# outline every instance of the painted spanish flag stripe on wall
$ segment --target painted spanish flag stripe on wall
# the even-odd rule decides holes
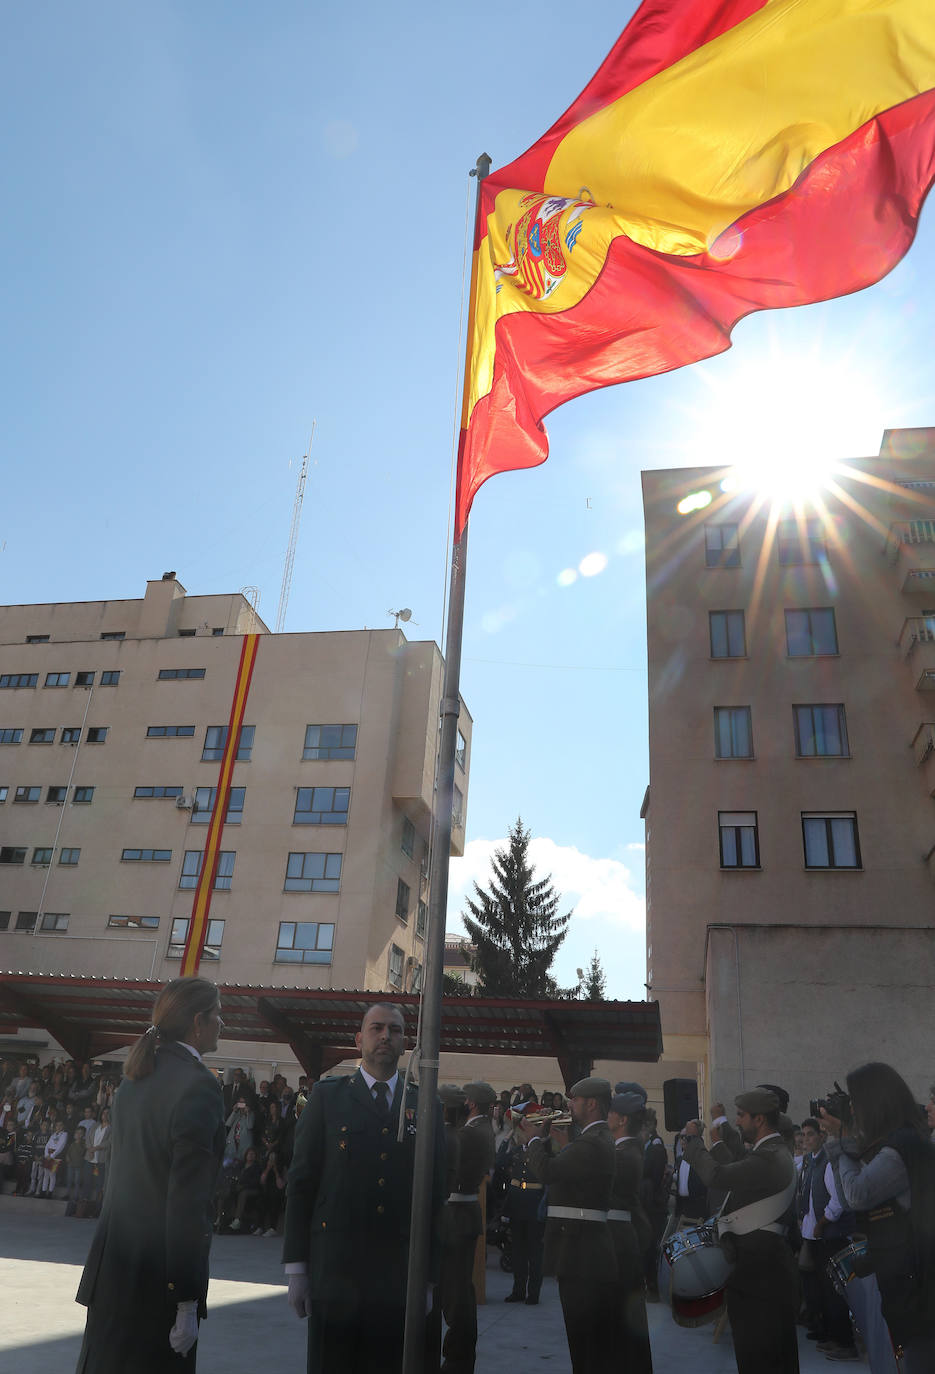
[[[233,771],[260,638],[258,634],[244,635],[228,726],[226,741],[220,765],[216,791],[197,888],[195,893],[189,929],[181,965],[181,976],[197,975],[205,942],[212,894],[220,857],[220,848],[230,795]]]
[[[584,93],[533,148],[483,182],[472,278],[472,331],[459,460],[458,531],[478,487],[495,472],[539,464],[549,450],[541,419],[560,403],[595,388],[667,371],[727,349],[733,324],[753,310],[803,304],[851,292],[877,281],[898,262],[912,241],[923,200],[935,178],[935,0],[646,0]]]

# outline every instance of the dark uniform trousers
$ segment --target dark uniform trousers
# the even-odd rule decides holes
[[[610,1219],[608,1224],[617,1262],[617,1277],[613,1307],[617,1322],[615,1344],[620,1370],[628,1374],[652,1374],[652,1361],[645,1301],[643,1256],[652,1236],[651,1226],[640,1201],[640,1186],[642,1177],[643,1153],[639,1140],[632,1138],[618,1141],[615,1146],[615,1170],[610,1210],[630,1213],[630,1221]]]
[[[739,1374],[799,1374],[796,1322],[800,1303],[797,1266],[787,1239],[779,1234],[759,1229],[747,1235],[728,1237],[724,1247],[735,1250],[736,1262],[726,1288],[727,1305]],[[746,1205],[783,1192],[795,1177],[793,1159],[779,1135],[766,1138],[740,1160],[731,1160],[729,1150],[717,1143],[709,1154],[698,1139],[685,1143],[685,1156],[707,1186],[730,1190],[726,1209],[732,1212]]]
[[[283,1262],[307,1262],[312,1310],[308,1332],[308,1369],[311,1374],[398,1374],[402,1361],[417,1104],[417,1090],[410,1086],[404,1103],[400,1076],[391,1110],[381,1114],[361,1074],[317,1082],[297,1125],[293,1158],[288,1177]],[[445,1187],[445,1144],[439,1107],[435,1124],[433,1188],[433,1271],[437,1275],[438,1245],[437,1228]],[[402,1140],[396,1141],[400,1112],[406,1113]]]
[[[482,1233],[481,1203],[457,1200],[447,1202],[443,1218],[443,1239],[440,1296],[442,1310],[447,1327],[442,1349],[443,1357],[442,1369],[450,1374],[471,1374],[474,1369],[477,1337],[476,1298],[473,1280],[474,1262],[478,1238]],[[478,1192],[495,1160],[495,1144],[492,1126],[488,1117],[477,1117],[457,1131],[456,1154],[457,1161],[451,1193],[458,1195],[469,1195]]]
[[[509,1217],[513,1251],[513,1294],[520,1298],[538,1299],[541,1287],[543,1268],[543,1246],[545,1222],[538,1217],[544,1194],[544,1185],[529,1171],[529,1151],[520,1146],[514,1152],[511,1163],[511,1181],[503,1209]]]
[[[544,1271],[557,1277],[573,1374],[617,1374],[621,1365],[616,1347],[616,1259],[607,1221],[568,1218],[550,1215],[545,1226]],[[529,1148],[529,1170],[549,1187],[549,1208],[579,1208],[605,1213],[609,1209],[615,1164],[613,1141],[605,1122],[595,1123],[556,1155],[548,1155],[542,1142],[532,1141]]]

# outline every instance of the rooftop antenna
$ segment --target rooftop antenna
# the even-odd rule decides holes
[[[403,608],[399,610],[388,609],[387,614],[395,617],[394,628],[398,629],[400,621],[407,622],[411,620],[412,612],[410,608]]]
[[[292,582],[297,541],[308,468],[309,458],[317,421],[313,421],[309,444],[303,459],[296,490],[279,602],[275,627],[275,632],[279,633],[283,631]]]

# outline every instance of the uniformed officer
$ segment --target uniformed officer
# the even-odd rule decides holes
[[[780,1108],[776,1093],[758,1088],[735,1097],[737,1126],[750,1151],[741,1159],[731,1160],[726,1149],[715,1141],[709,1154],[698,1136],[684,1139],[684,1156],[707,1185],[730,1190],[718,1224],[723,1247],[736,1255],[736,1263],[725,1290],[739,1374],[799,1374],[796,1322],[799,1300],[796,1266],[781,1220],[795,1193],[796,1176],[794,1162],[778,1131]],[[721,1163],[716,1156],[722,1152],[725,1158]],[[712,1141],[719,1129],[712,1128]]]
[[[640,1200],[643,1165],[643,1149],[640,1134],[644,1122],[645,1090],[637,1084],[626,1084],[627,1091],[614,1093],[607,1119],[615,1149],[615,1168],[608,1222],[617,1264],[616,1298],[614,1305],[618,1326],[617,1351],[620,1368],[628,1374],[653,1374],[644,1289],[643,1255],[652,1241],[652,1228]]]
[[[489,1114],[497,1097],[491,1086],[484,1082],[471,1082],[461,1090],[463,1124],[457,1129],[454,1147],[449,1154],[449,1191],[443,1217],[443,1242],[440,1292],[442,1311],[448,1328],[444,1338],[442,1370],[455,1374],[473,1374],[477,1336],[476,1305],[473,1272],[477,1240],[482,1233],[482,1213],[479,1196],[481,1186],[493,1167],[495,1155],[494,1136]],[[444,1093],[440,1090],[443,1102],[447,1105]]]
[[[510,1110],[513,1127],[513,1142],[510,1163],[510,1184],[503,1210],[503,1220],[509,1220],[512,1243],[513,1287],[504,1300],[509,1303],[523,1302],[535,1306],[539,1300],[543,1269],[544,1218],[541,1213],[544,1196],[544,1185],[529,1169],[528,1139],[521,1131],[523,1108],[515,1107]],[[532,1104],[532,1110],[538,1109],[536,1104]]]
[[[572,1118],[581,1134],[569,1142],[569,1129],[551,1125],[552,1154],[548,1153],[544,1141],[531,1135],[546,1128],[524,1125],[520,1128],[529,1138],[529,1170],[549,1188],[544,1255],[544,1271],[557,1277],[573,1374],[610,1374],[620,1366],[616,1346],[617,1328],[615,1310],[616,1261],[607,1219],[615,1169],[614,1145],[606,1120],[612,1097],[609,1081],[592,1076],[574,1084],[568,1094]]]
[[[412,1085],[404,1092],[397,1064],[405,1043],[403,1012],[393,1005],[375,1004],[367,1010],[356,1038],[362,1066],[355,1075],[316,1082],[296,1129],[294,1152],[288,1178],[283,1257],[289,1279],[289,1302],[299,1317],[309,1317],[308,1374],[398,1374],[402,1360],[408,1252],[418,1094]],[[436,1228],[444,1198],[445,1148],[440,1108],[436,1116],[433,1194]],[[402,1141],[397,1140],[401,1115],[403,1119]]]

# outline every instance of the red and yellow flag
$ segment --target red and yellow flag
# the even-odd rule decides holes
[[[724,351],[736,321],[754,310],[804,304],[856,291],[880,279],[908,251],[925,196],[935,176],[935,0],[645,0],[586,90],[537,144],[482,183],[472,277],[470,342],[459,458],[457,528],[460,533],[479,485],[496,472],[537,465],[548,456],[543,418],[559,404],[599,387],[661,373]]]
[[[260,638],[259,634],[246,634],[243,640],[226,737],[211,816],[180,971],[181,976],[197,975],[207,933],[211,898],[220,858],[220,846],[230,797],[233,769],[239,747],[241,730]]]

